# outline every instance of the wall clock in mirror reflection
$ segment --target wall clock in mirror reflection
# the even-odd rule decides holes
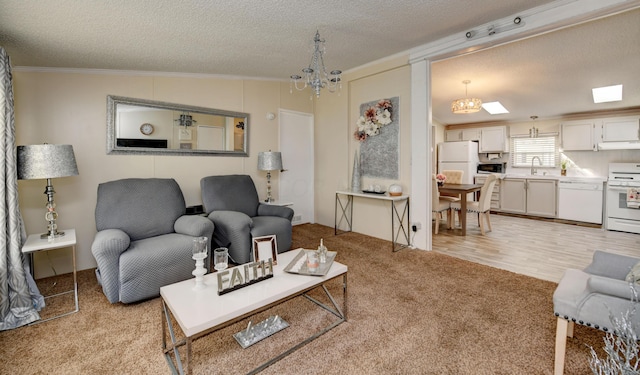
[[[153,125],[149,123],[145,123],[140,126],[140,132],[144,135],[149,135],[153,133],[154,129]]]

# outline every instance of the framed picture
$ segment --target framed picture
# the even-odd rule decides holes
[[[273,261],[273,265],[277,264],[277,244],[275,235],[267,235],[269,236],[253,237],[253,249],[254,261],[259,262],[257,261],[268,260],[270,257]]]
[[[184,141],[188,141],[192,140],[192,130],[187,128],[180,128],[179,131],[179,140]]]

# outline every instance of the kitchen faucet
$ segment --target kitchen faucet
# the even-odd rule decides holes
[[[537,159],[539,163],[540,166],[542,166],[542,163],[540,158],[538,157],[540,156],[535,156],[532,158],[530,174],[532,175],[536,175],[537,174],[537,170],[538,169],[534,168],[534,160]]]

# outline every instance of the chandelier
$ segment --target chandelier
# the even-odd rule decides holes
[[[326,88],[331,92],[341,91],[341,70],[333,70],[328,74],[324,64],[323,57],[325,50],[325,40],[320,38],[318,30],[314,38],[314,51],[309,66],[302,69],[304,76],[296,75],[291,75],[290,90],[292,94],[294,85],[297,91],[303,91],[308,85],[319,99],[321,89]],[[303,81],[303,85],[299,87],[299,81]]]
[[[451,107],[451,111],[455,114],[459,114],[474,113],[479,111],[482,107],[482,100],[475,98],[468,98],[467,91],[467,86],[470,82],[470,80],[465,80],[461,82],[465,85],[465,98],[457,99],[452,102]]]

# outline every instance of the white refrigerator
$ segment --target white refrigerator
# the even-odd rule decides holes
[[[477,172],[477,165],[479,164],[478,143],[471,141],[458,141],[454,142],[444,142],[438,144],[438,171],[439,173],[444,170],[461,170],[464,172],[462,180],[462,184],[470,184],[474,183],[474,177]]]

